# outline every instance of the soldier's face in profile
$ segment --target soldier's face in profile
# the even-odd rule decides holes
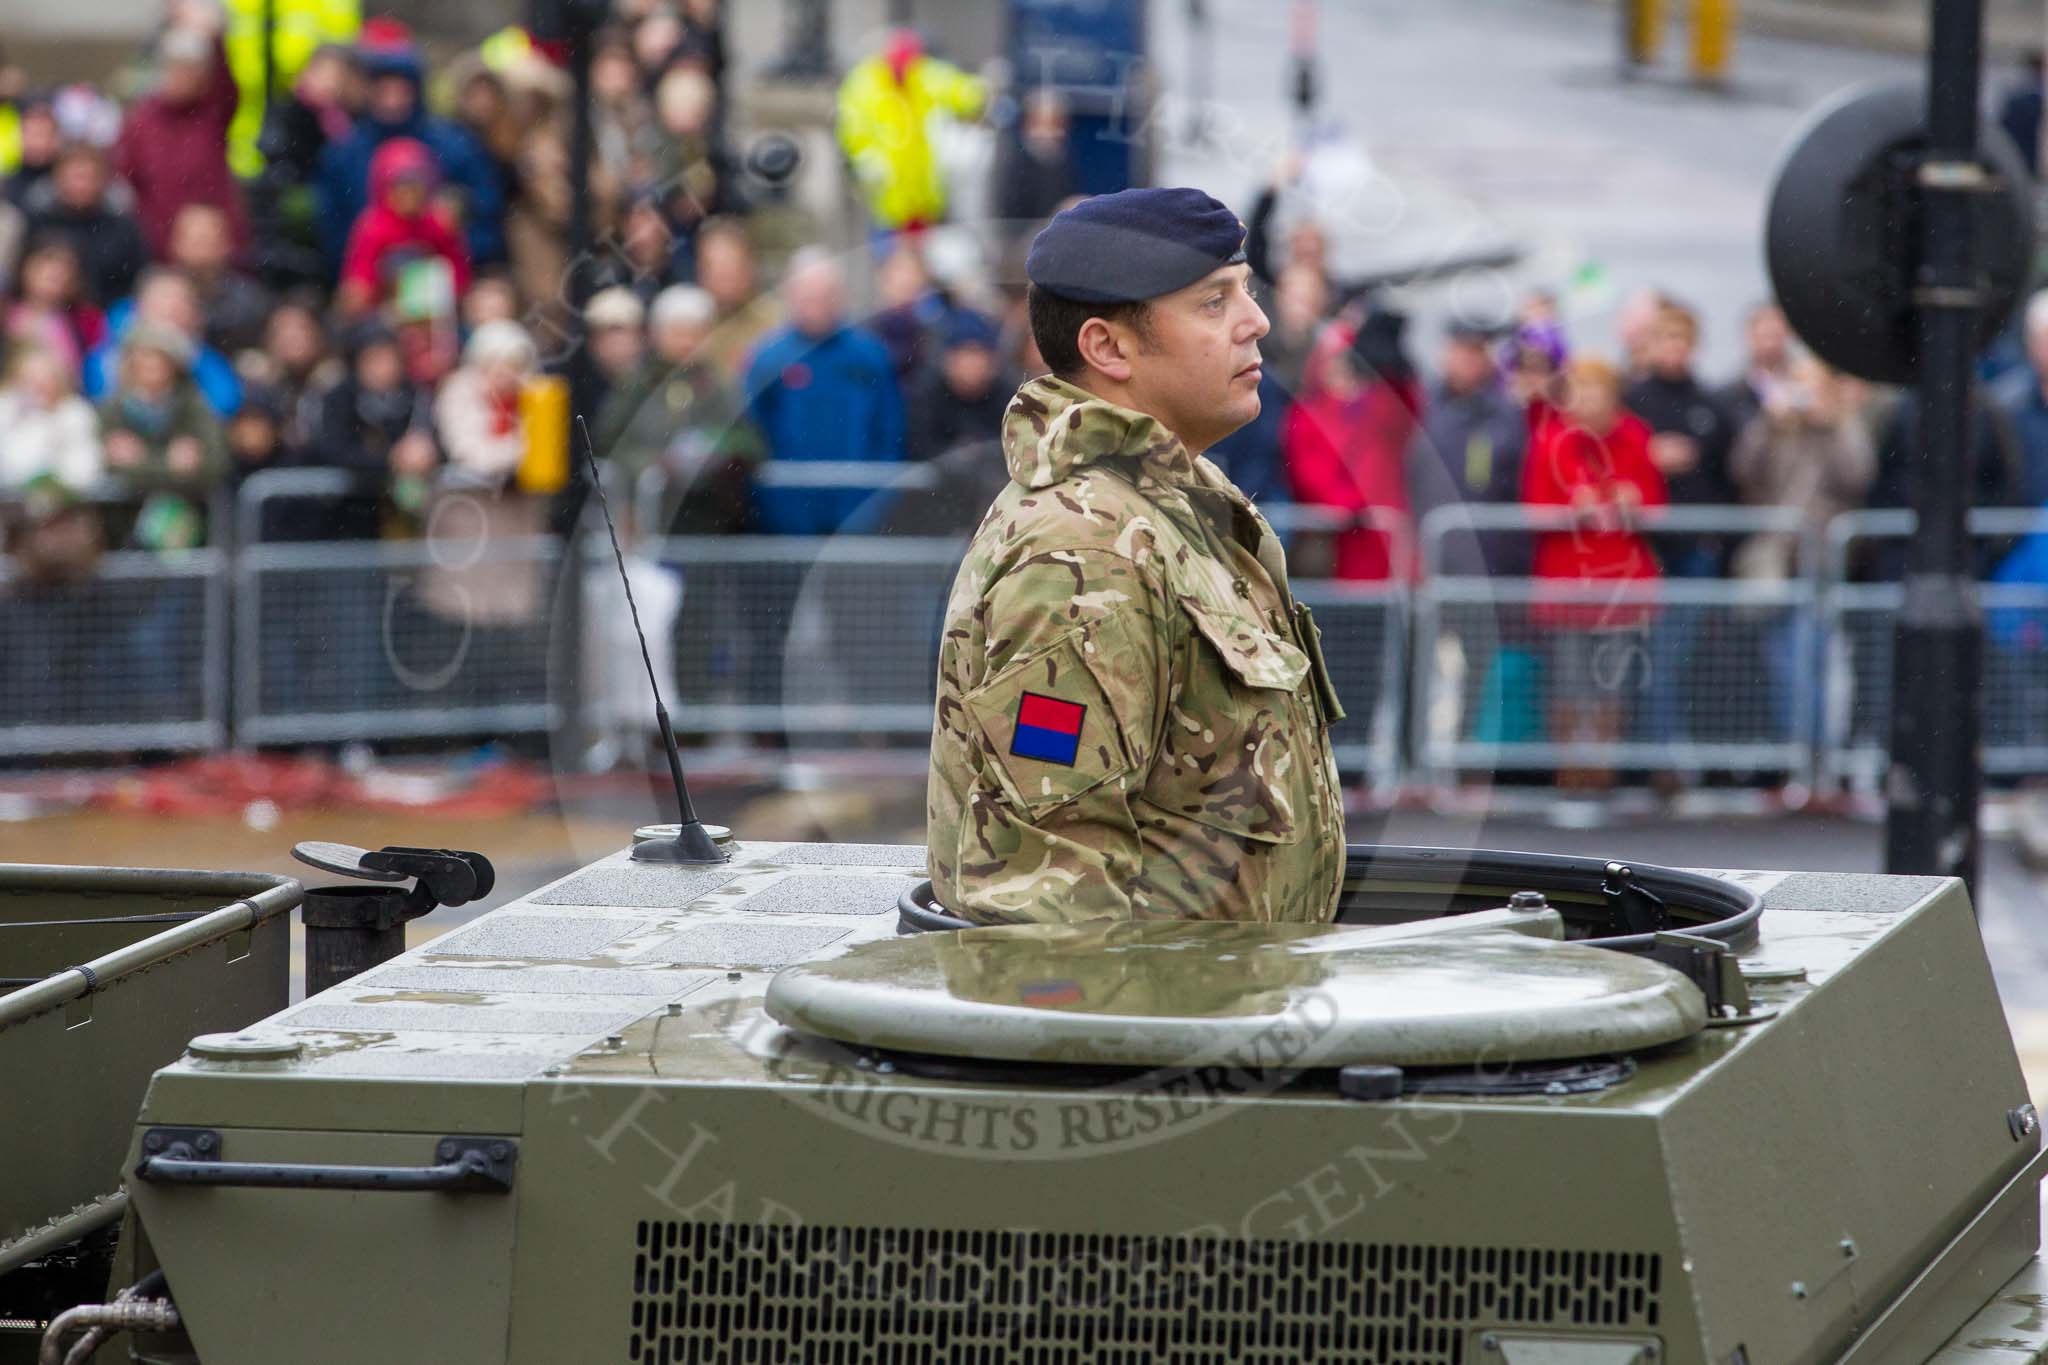
[[[1143,341],[1130,356],[1132,374],[1128,389],[1137,406],[1158,418],[1195,451],[1200,451],[1259,416],[1260,356],[1258,342],[1271,329],[1267,318],[1249,292],[1249,266],[1239,265],[1220,268],[1193,285],[1150,301]]]

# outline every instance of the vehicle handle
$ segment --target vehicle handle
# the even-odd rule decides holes
[[[457,1193],[506,1193],[511,1190],[518,1151],[516,1140],[504,1137],[450,1136],[441,1138],[434,1149],[438,1164],[423,1166],[381,1166],[224,1161],[221,1135],[213,1129],[157,1127],[144,1132],[144,1155],[134,1171],[137,1178],[150,1183],[246,1188]]]

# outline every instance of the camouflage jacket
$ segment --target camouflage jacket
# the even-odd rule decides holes
[[[1012,478],[977,530],[950,594],[940,654],[928,800],[929,867],[940,904],[975,922],[1062,921],[1105,917],[1325,921],[1333,915],[1344,863],[1343,813],[1327,727],[1342,717],[1308,612],[1291,601],[1278,542],[1262,517],[1211,461],[1195,457],[1157,421],[1049,377],[1022,386],[1005,415],[1002,444]]]

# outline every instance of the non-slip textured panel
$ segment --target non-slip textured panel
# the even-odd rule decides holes
[[[672,865],[644,863],[618,863],[594,867],[551,889],[530,898],[530,903],[548,905],[575,905],[617,908],[676,909],[752,870],[746,867],[685,868]]]
[[[1910,909],[1940,888],[1942,878],[1923,876],[1904,876],[1847,878],[1838,874],[1792,873],[1766,894],[1762,933],[1768,938],[1770,914],[1785,911],[1829,911],[1842,913],[1895,914]]]
[[[927,851],[923,846],[891,844],[790,843],[759,859],[761,863],[791,866],[834,866],[915,869],[921,878],[927,865]]]
[[[427,955],[563,961],[586,958],[607,944],[642,927],[645,921],[634,919],[501,915],[491,917],[474,927],[435,939],[422,947]]]
[[[851,875],[834,877],[812,876],[789,876],[737,902],[732,909],[759,914],[805,914],[849,916],[896,914],[899,897],[920,879],[909,876],[876,876]]]
[[[632,961],[722,967],[780,967],[802,960],[851,932],[842,928],[796,924],[715,922],[694,926],[633,955]]]

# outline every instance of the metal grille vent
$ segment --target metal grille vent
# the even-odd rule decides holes
[[[1383,1365],[1462,1365],[1466,1331],[1475,1326],[1576,1326],[1641,1331],[1659,1324],[1660,1257],[1653,1254],[1544,1249],[1293,1241],[1236,1241],[1120,1235],[866,1227],[769,1227],[677,1221],[638,1223],[629,1359],[654,1365],[712,1362],[823,1361],[841,1365],[911,1365],[941,1359],[984,1365],[1027,1358],[1038,1365],[1141,1362],[1296,1362],[1369,1359]]]

